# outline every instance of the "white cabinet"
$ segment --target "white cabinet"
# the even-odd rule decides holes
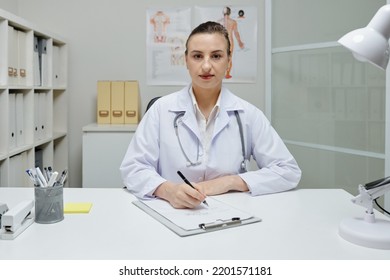
[[[68,168],[68,94],[66,89],[67,85],[67,45],[64,40],[55,35],[49,33],[38,28],[31,23],[6,11],[0,9],[0,187],[9,186],[33,186],[25,172],[26,169],[36,166],[45,167],[50,166],[54,169],[60,171]]]
[[[82,166],[83,170],[82,175],[82,186],[89,188],[118,188],[123,186],[119,169],[121,163],[127,150],[127,148],[135,132],[137,125],[103,125],[94,123],[83,127],[82,155]]]

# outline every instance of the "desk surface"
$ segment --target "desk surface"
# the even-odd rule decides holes
[[[201,260],[224,259],[272,259],[390,259],[390,250],[373,249],[357,246],[341,238],[338,234],[338,225],[343,218],[363,216],[364,209],[350,202],[351,195],[341,189],[302,189],[276,194],[254,197],[244,193],[232,193],[219,196],[220,199],[262,218],[262,222],[224,230],[186,237],[180,237],[131,203],[136,198],[125,189],[106,189],[64,188],[64,202],[92,202],[93,206],[89,214],[65,214],[65,219],[61,222],[49,225],[34,223],[14,240],[0,240],[0,259],[69,259],[73,260],[84,259],[181,259],[186,260],[197,259]],[[33,188],[0,188],[0,199],[10,207],[25,199],[33,199]],[[380,214],[376,217],[387,218]]]

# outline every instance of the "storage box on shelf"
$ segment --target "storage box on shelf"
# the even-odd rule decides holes
[[[67,85],[67,46],[65,41],[61,38],[37,27],[31,23],[6,11],[0,9],[0,187],[9,186],[32,186],[32,182],[28,179],[25,170],[34,166],[51,166],[56,170],[62,170],[68,168],[68,141],[67,137],[68,125],[68,94],[66,89]]]

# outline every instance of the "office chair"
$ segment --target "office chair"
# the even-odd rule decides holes
[[[160,98],[162,96],[159,96],[152,98],[147,105],[145,112],[146,113],[156,100]]]

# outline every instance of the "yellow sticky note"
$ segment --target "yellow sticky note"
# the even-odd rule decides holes
[[[73,203],[75,202],[64,203],[64,213],[89,213],[92,206],[92,203],[88,202],[79,202]]]

